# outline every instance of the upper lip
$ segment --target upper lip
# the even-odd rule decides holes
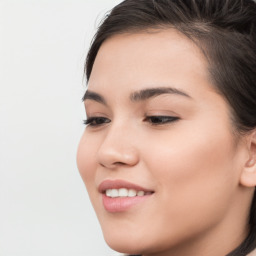
[[[131,183],[127,181],[121,180],[104,180],[99,186],[98,188],[99,192],[103,193],[108,189],[117,189],[122,188],[133,189],[137,191],[151,192],[155,192],[151,190],[140,186],[136,184]]]

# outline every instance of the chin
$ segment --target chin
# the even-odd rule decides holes
[[[140,254],[145,251],[145,249],[150,245],[145,244],[145,241],[143,241],[145,236],[139,236],[133,233],[128,232],[125,234],[122,232],[116,232],[116,234],[115,234],[111,232],[111,234],[107,233],[107,234],[103,232],[104,238],[109,247],[115,251],[122,253],[129,254]]]
[[[129,241],[121,239],[109,239],[105,238],[105,240],[109,247],[115,251],[122,253],[129,254],[141,254],[143,250],[141,247],[139,242],[137,240],[136,242],[132,239]]]
[[[139,228],[137,228],[137,233],[136,230],[131,232],[128,230],[118,230],[118,228],[114,229],[112,227],[112,231],[110,228],[107,232],[103,230],[104,239],[110,248],[120,253],[135,255],[139,255],[155,253],[165,250],[166,244],[162,244],[161,238],[159,241],[159,238],[154,236],[154,234],[150,235],[150,232],[139,232]]]

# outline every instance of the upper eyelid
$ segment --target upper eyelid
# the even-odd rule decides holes
[[[180,118],[176,115],[160,115],[162,114],[158,115],[160,114],[155,115],[153,114],[154,115],[150,114],[152,115],[147,115],[144,117],[153,117],[168,118]]]
[[[103,113],[103,111],[93,111],[86,109],[85,108],[85,113],[88,119],[88,117],[106,117],[106,119],[108,115],[107,113]]]
[[[154,117],[167,118],[177,118],[181,119],[180,118],[178,115],[174,114],[147,114],[143,116],[144,120],[146,118]],[[97,114],[93,114],[91,115],[86,113],[86,115],[87,119],[102,118],[109,119],[110,121],[110,118],[105,115],[101,114],[102,113]]]
[[[143,105],[139,107],[137,104],[136,108],[136,112],[137,114],[139,109],[140,113],[142,111],[148,113],[147,115],[168,116],[177,115],[179,114],[175,112],[177,111],[173,111],[174,107],[176,108],[176,107],[172,105],[174,104],[166,105],[166,103],[162,104],[159,106],[159,101],[155,102],[152,106],[152,101],[156,101],[154,100],[158,97],[153,97],[147,102],[148,101],[143,101],[141,102]],[[89,116],[90,112],[94,114],[92,114],[92,116],[96,115],[93,113],[96,112],[98,117],[98,114],[105,116],[106,115],[111,115],[111,117],[114,113],[114,109],[112,109],[108,106],[104,104],[100,104],[98,101],[92,100],[86,100],[84,103],[86,115]],[[172,94],[159,94],[161,95],[156,95],[159,96],[167,96]],[[102,110],[100,111],[94,111],[96,110]],[[106,114],[103,113],[107,112],[106,113]]]

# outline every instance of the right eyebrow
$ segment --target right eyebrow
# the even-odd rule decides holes
[[[107,103],[105,99],[99,94],[98,93],[87,90],[84,95],[82,99],[83,103],[86,100],[91,100],[101,103],[105,105],[107,105]]]

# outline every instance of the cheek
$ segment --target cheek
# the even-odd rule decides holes
[[[205,178],[209,180],[213,179],[224,178],[229,172],[228,167],[232,162],[233,155],[232,152],[232,146],[229,139],[224,136],[212,138],[211,136],[196,136],[187,134],[184,136],[171,138],[169,144],[166,138],[156,152],[158,152],[158,161],[153,164],[157,165],[161,168],[156,168],[158,171],[160,180],[163,177],[172,179],[176,179],[189,184],[190,179],[200,179],[202,182]]]
[[[187,228],[191,228],[198,229],[198,222],[194,221],[199,218],[203,219],[207,219],[208,224],[201,222],[202,225],[209,225],[211,220],[213,222],[222,216],[227,207],[229,201],[234,193],[235,188],[238,180],[234,166],[234,151],[232,141],[232,135],[224,129],[219,129],[209,130],[206,129],[196,133],[180,129],[179,135],[159,136],[154,140],[153,138],[152,143],[154,147],[155,154],[154,159],[146,148],[143,150],[148,153],[146,158],[148,158],[147,167],[151,172],[154,179],[158,182],[159,196],[160,194],[158,211],[165,213],[166,220],[171,219],[176,220],[176,223],[182,223],[185,228],[184,218],[187,220]],[[176,230],[181,230],[180,225]]]
[[[77,152],[77,166],[80,174],[86,187],[90,200],[94,209],[97,215],[99,212],[99,205],[96,203],[99,202],[99,194],[97,190],[96,182],[97,168],[97,163],[96,159],[97,159],[98,144],[98,140],[93,137],[94,136],[89,136],[85,129],[85,131],[80,141]]]
[[[91,142],[91,141],[90,137],[86,135],[86,131],[85,131],[79,143],[77,153],[77,166],[80,174],[84,182],[89,193],[90,193],[91,189],[89,189],[93,186],[94,182],[95,173],[96,167],[96,160],[95,162],[96,154],[96,148],[95,143]]]

